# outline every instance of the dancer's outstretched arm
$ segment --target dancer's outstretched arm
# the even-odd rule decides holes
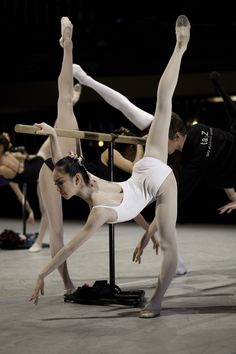
[[[30,299],[36,306],[39,299],[39,294],[44,295],[44,278],[50,274],[68,259],[86,240],[104,224],[108,221],[111,216],[109,212],[111,210],[111,213],[115,213],[110,209],[104,208],[93,208],[89,215],[86,223],[77,235],[71,240],[62,248],[61,248],[48,264],[42,270],[39,274],[37,280],[36,285],[33,291],[33,293]]]
[[[129,101],[125,96],[105,85],[97,81],[91,77],[87,75],[83,69],[77,64],[73,64],[73,76],[83,85],[87,86],[91,88],[95,91],[109,104],[115,108],[119,110],[137,127],[141,130],[143,130],[149,127],[153,119],[153,115],[150,114],[142,110]]]

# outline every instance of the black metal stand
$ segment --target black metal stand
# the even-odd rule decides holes
[[[102,305],[109,304],[119,304],[137,307],[143,304],[145,300],[144,299],[145,294],[144,290],[122,291],[115,283],[115,224],[109,224],[109,268],[110,272],[109,277],[110,284],[106,280],[96,281],[92,287],[86,285],[77,288],[75,292],[69,295],[65,294],[64,299],[65,302],[70,302],[84,304]],[[114,179],[113,173],[114,169],[113,161],[114,161],[113,155],[114,141],[116,136],[115,135],[113,141],[109,143],[109,160],[110,176],[110,180],[113,181]]]
[[[26,228],[27,220],[26,209],[27,193],[27,183],[25,183],[27,182],[23,183],[23,188],[22,186],[23,192],[23,196],[22,211],[23,227],[22,232],[25,236],[26,234]]]

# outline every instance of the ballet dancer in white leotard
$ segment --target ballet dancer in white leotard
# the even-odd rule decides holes
[[[48,134],[51,140],[52,152],[55,167],[53,173],[53,179],[61,195],[67,200],[75,195],[81,198],[87,202],[91,210],[86,223],[70,242],[64,246],[42,270],[38,276],[37,282],[31,298],[34,303],[38,304],[39,294],[44,292],[44,278],[66,261],[68,257],[105,223],[113,223],[126,221],[136,217],[148,203],[156,199],[156,219],[160,248],[162,252],[161,267],[156,289],[150,301],[140,313],[140,318],[151,318],[160,315],[162,299],[176,271],[177,259],[176,225],[177,205],[177,189],[175,177],[171,169],[166,165],[168,152],[168,137],[172,108],[172,99],[178,79],[181,62],[183,55],[186,50],[190,35],[190,24],[185,15],[177,17],[176,26],[176,44],[172,55],[158,85],[156,110],[147,139],[144,156],[134,167],[131,178],[122,183],[108,182],[88,173],[84,167],[82,158],[72,155],[63,158],[56,134],[55,129],[44,123],[36,124],[43,134]],[[133,257],[139,259],[145,244],[141,244]],[[138,193],[138,202],[132,199]]]

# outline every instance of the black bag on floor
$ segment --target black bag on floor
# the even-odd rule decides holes
[[[107,304],[119,304],[137,306],[144,302],[144,298],[145,292],[142,290],[126,291],[122,291],[116,284],[113,288],[106,280],[95,281],[92,287],[86,284],[81,287],[79,287],[71,294],[64,294],[64,302],[70,302],[84,304],[102,305]]]
[[[2,249],[13,250],[22,249],[26,249],[30,248],[37,238],[38,234],[36,233],[29,234],[25,235],[20,234],[12,230],[5,229],[0,235],[0,248]]]

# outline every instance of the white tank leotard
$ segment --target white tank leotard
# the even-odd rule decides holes
[[[95,206],[92,208],[102,207],[109,208],[117,212],[117,220],[110,223],[117,223],[124,222],[130,220],[134,218],[149,204],[155,200],[159,189],[163,182],[166,178],[171,172],[171,168],[160,160],[155,158],[149,157],[144,157],[135,164],[132,173],[131,177],[126,181],[122,182],[117,182],[121,187],[123,191],[123,199],[120,205],[116,206],[100,205]]]

